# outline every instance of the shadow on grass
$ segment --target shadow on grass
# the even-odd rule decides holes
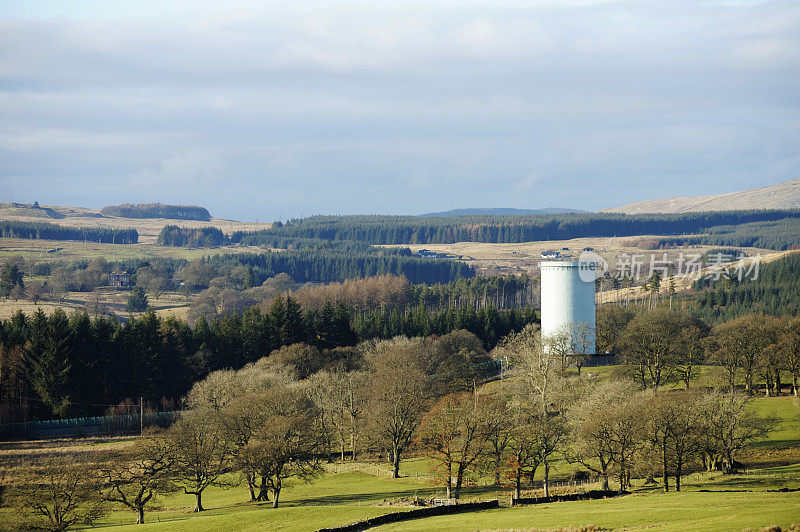
[[[716,491],[716,488],[750,488],[754,489],[775,488],[784,483],[781,478],[769,477],[755,477],[749,476],[745,477],[735,476],[734,477],[717,479],[714,482],[704,483],[705,486],[708,486],[707,491]],[[787,480],[794,480],[792,479],[784,479]]]
[[[770,440],[755,442],[751,444],[751,448],[762,449],[780,449],[797,447],[800,443],[800,439],[785,439],[781,440]]]

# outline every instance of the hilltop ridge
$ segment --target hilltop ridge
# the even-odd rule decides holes
[[[800,208],[800,178],[773,185],[741,191],[712,195],[677,197],[647,200],[632,203],[617,207],[602,210],[599,212],[612,213],[637,214],[644,213],[673,213],[711,211],[759,209],[785,209]]]

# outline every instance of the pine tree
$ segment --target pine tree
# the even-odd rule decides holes
[[[281,332],[281,337],[283,345],[290,345],[295,343],[302,342],[306,339],[306,332],[300,306],[292,297],[286,296],[285,317]]]
[[[9,297],[14,289],[18,287],[17,291],[24,291],[24,284],[22,272],[17,264],[10,261],[7,261],[0,270],[0,298],[5,298]]]
[[[144,312],[148,307],[149,303],[143,288],[137,286],[132,289],[127,301],[127,310],[130,312]]]
[[[26,351],[26,358],[28,362],[28,377],[32,387],[41,400],[43,404],[50,408],[55,415],[62,417],[66,415],[70,405],[70,397],[68,392],[70,380],[69,322],[66,314],[60,309],[55,310],[49,319],[45,317],[44,312],[39,309],[31,321],[31,335]]]

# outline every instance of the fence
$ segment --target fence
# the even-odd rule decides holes
[[[87,417],[58,420],[51,420],[4,424],[0,424],[0,440],[41,439],[95,435],[118,435],[136,433],[143,427],[166,427],[172,424],[180,415],[179,410],[170,412],[160,412],[144,413],[143,418],[137,413],[125,415]]]
[[[614,365],[618,364],[618,361],[616,355],[591,355],[585,358],[583,366],[585,368],[591,367],[606,366]]]

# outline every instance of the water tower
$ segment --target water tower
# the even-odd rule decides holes
[[[540,263],[541,275],[541,327],[542,339],[560,332],[566,332],[570,326],[586,323],[590,333],[590,353],[595,353],[595,282],[594,263],[586,262],[556,261],[544,261]]]

